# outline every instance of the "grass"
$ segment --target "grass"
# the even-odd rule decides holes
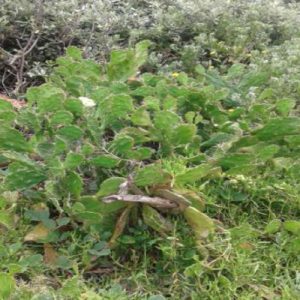
[[[127,232],[128,237],[133,234],[139,237],[137,244],[128,246],[125,239],[123,245],[109,257],[104,257],[96,268],[86,273],[79,271],[75,264],[72,270],[58,272],[31,258],[27,265],[26,277],[18,277],[18,287],[13,299],[113,299],[213,299],[244,299],[298,299],[300,295],[300,275],[299,242],[290,234],[283,230],[273,234],[265,234],[265,227],[270,218],[295,219],[299,216],[299,209],[294,208],[300,204],[294,199],[295,207],[287,205],[286,199],[293,199],[293,189],[287,191],[267,185],[267,180],[248,183],[257,185],[251,192],[242,191],[241,186],[231,179],[227,184],[204,187],[207,194],[207,210],[222,224],[222,228],[210,239],[207,247],[210,252],[209,257],[199,257],[192,234],[182,219],[176,219],[173,234],[165,239],[145,230],[142,224],[136,228],[134,232]],[[26,226],[1,237],[1,245],[9,245],[7,249],[11,256],[4,262],[8,268],[13,268],[16,259],[14,251],[18,250],[18,245],[21,241],[22,232],[26,232]],[[75,235],[70,246],[82,248],[77,251],[77,262],[84,257],[84,239]],[[21,259],[28,255],[32,246],[22,249]]]

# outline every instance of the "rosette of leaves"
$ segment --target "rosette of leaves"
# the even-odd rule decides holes
[[[136,77],[139,67],[147,60],[148,40],[137,44],[134,49],[112,51],[110,62],[102,67],[93,61],[83,59],[79,49],[72,47],[68,48],[65,56],[57,59],[55,68],[45,84],[28,89],[26,96],[28,105],[16,112],[9,103],[0,102],[0,136],[1,192],[18,191],[27,202],[30,210],[35,210],[36,205],[42,203],[47,206],[47,214],[26,214],[40,229],[43,224],[43,242],[54,242],[58,240],[63,226],[74,228],[81,222],[85,231],[92,227],[98,230],[111,232],[110,245],[114,245],[128,223],[133,224],[140,215],[147,225],[163,235],[171,231],[172,226],[165,217],[168,213],[182,213],[201,242],[214,228],[212,220],[202,212],[203,206],[202,198],[190,190],[194,183],[222,176],[248,173],[268,162],[275,164],[283,158],[292,158],[299,161],[299,117],[290,115],[292,109],[291,100],[286,104],[281,101],[279,110],[277,105],[268,107],[242,104],[232,100],[232,96],[236,91],[236,80],[233,74],[221,77],[198,66],[194,79],[181,72],[175,77],[150,74],[146,73]],[[238,88],[245,95],[251,85],[265,86],[267,79],[264,75],[246,74],[243,70]],[[238,67],[230,72],[240,72]]]

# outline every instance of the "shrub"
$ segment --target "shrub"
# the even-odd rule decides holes
[[[138,1],[134,0],[122,1],[54,1],[49,2],[38,1],[34,2],[26,0],[12,1],[5,0],[1,6],[0,33],[1,54],[0,59],[0,72],[2,79],[2,90],[9,94],[23,94],[28,86],[40,84],[49,72],[48,61],[62,55],[64,47],[75,45],[83,49],[85,56],[105,63],[112,49],[132,46],[140,40],[149,39],[156,45],[144,69],[148,72],[179,69],[189,72],[193,71],[193,66],[200,62],[206,66],[219,66],[225,69],[235,62],[249,62],[252,50],[264,51],[268,45],[279,45],[292,37],[299,36],[299,21],[297,14],[299,4],[284,4],[280,1],[211,1]]]

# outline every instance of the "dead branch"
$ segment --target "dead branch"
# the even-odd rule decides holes
[[[102,201],[106,203],[110,203],[116,201],[123,201],[128,202],[143,203],[148,204],[155,207],[162,208],[173,208],[178,207],[176,203],[167,199],[162,198],[158,197],[152,197],[141,195],[132,195],[129,194],[125,195],[111,195],[103,198]]]
[[[22,92],[24,85],[24,75],[25,59],[28,54],[33,50],[37,43],[39,39],[39,36],[36,37],[36,33],[32,32],[25,46],[23,48],[19,40],[17,40],[20,49],[16,55],[14,56],[10,62],[10,64],[16,72],[17,78],[16,86],[14,90],[14,94],[18,94],[20,91]]]

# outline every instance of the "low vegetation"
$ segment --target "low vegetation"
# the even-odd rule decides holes
[[[141,13],[151,9],[152,24],[138,32],[130,26],[130,38],[126,37],[126,48],[117,47],[99,63],[86,47],[68,46],[64,55],[51,62],[44,76],[26,90],[24,106],[16,108],[6,101],[0,102],[0,299],[222,299],[297,299],[300,295],[300,148],[299,83],[300,59],[298,29],[290,25],[297,19],[287,15],[296,4],[277,3],[270,9],[265,2],[228,1],[224,7],[218,6],[200,23],[181,25],[175,45],[171,40],[175,36],[158,25],[175,19],[184,22],[180,15],[198,16],[202,13],[193,1],[184,4],[179,1],[164,4],[169,8],[163,19],[158,19],[154,4],[127,1],[123,4],[114,3],[115,9],[130,8]],[[210,41],[209,52],[201,53],[206,38]],[[239,27],[231,27],[228,22],[234,14]],[[192,38],[185,40],[185,34],[196,31]],[[204,1],[199,7],[211,8],[211,4]],[[18,93],[31,82],[23,81]],[[98,47],[92,36],[90,43]],[[1,9],[14,7],[9,3]],[[203,31],[212,33],[204,38]],[[173,53],[169,61],[167,50]],[[185,9],[174,11],[177,6]],[[53,9],[63,2],[58,1]]]

